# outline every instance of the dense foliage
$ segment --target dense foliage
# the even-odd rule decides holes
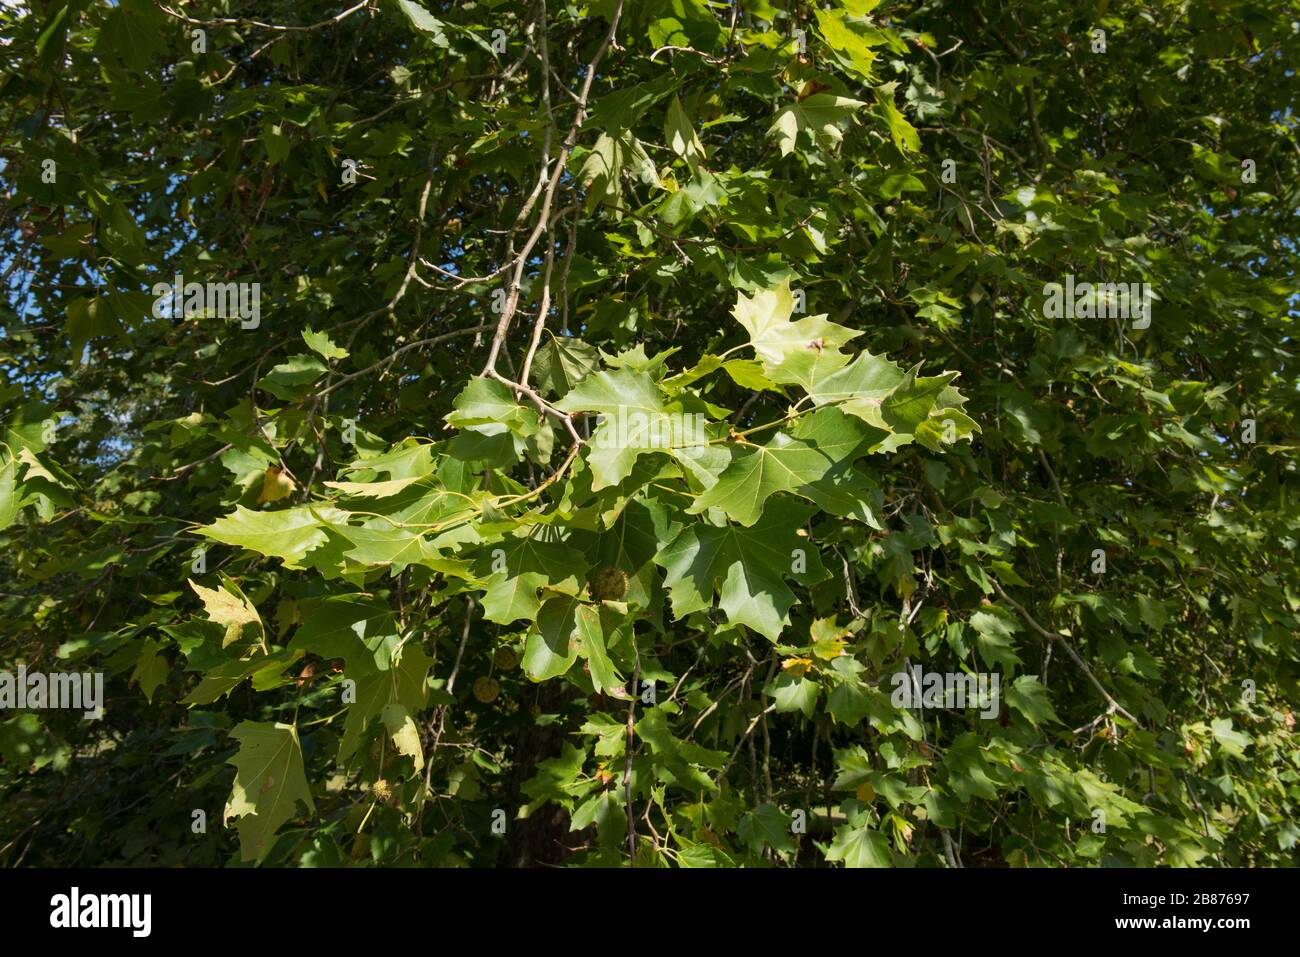
[[[1300,4],[1292,0],[919,0],[594,0],[93,2],[33,0],[0,8],[4,306],[0,321],[0,669],[106,674],[103,719],[48,708],[0,713],[0,864],[879,866],[1285,865],[1295,862],[1300,761],[1294,730],[1300,601],[1294,231],[1300,164],[1294,109]],[[899,700],[897,673],[997,678],[993,704]],[[1084,283],[1145,284],[1149,314],[1123,315],[1116,297],[1072,295]]]

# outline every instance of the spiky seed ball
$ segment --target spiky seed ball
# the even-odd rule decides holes
[[[499,683],[493,678],[484,676],[477,679],[473,686],[473,695],[480,703],[489,704],[497,698],[500,690]]]
[[[494,666],[500,669],[505,670],[513,668],[517,662],[517,658],[513,649],[507,646],[503,646],[498,648],[494,654]]]
[[[628,584],[628,576],[622,569],[607,567],[601,569],[597,572],[592,585],[592,594],[594,599],[620,601],[626,596]]]
[[[393,793],[391,786],[387,780],[382,778],[375,781],[372,786],[372,793],[376,801],[386,804],[391,800]]]

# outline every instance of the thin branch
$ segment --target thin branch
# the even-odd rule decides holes
[[[530,254],[550,222],[550,212],[558,186],[579,131],[586,117],[586,107],[599,63],[614,38],[623,8],[623,0],[617,0],[609,30],[587,66],[575,116],[558,157],[534,228],[523,248],[514,259],[515,267],[504,309],[494,334],[488,359],[484,368],[484,375],[495,371],[496,362],[518,303],[523,274]]]
[[[331,17],[309,25],[279,25],[266,23],[246,18],[219,18],[211,20],[201,20],[189,17],[159,2],[158,7],[168,15],[185,23],[198,26],[240,26],[251,27],[279,32],[305,32],[320,29],[340,22],[349,16],[367,7],[371,0],[363,0],[359,3]]]
[[[997,582],[993,581],[993,587],[1000,597],[1013,607],[1028,624],[1043,637],[1064,647],[1071,658],[1080,668],[1107,702],[1111,711],[1122,714],[1136,725],[1142,724],[1112,696],[1099,681],[1091,669],[1065,636],[1045,629],[1029,614],[1025,608],[1009,596]]]
[[[639,650],[635,660],[633,678],[626,722],[625,760],[624,777],[625,804],[627,819],[627,836],[630,866],[635,868],[636,842],[636,833],[632,794],[632,773],[635,709],[637,699],[640,669]]]
[[[558,418],[564,422],[576,448],[584,444],[584,439],[577,431],[571,414],[565,413],[556,408],[544,399],[539,393],[527,386],[503,376],[494,369],[489,369],[486,373],[489,377],[501,382],[532,400],[540,412]]]
[[[549,240],[547,245],[540,303],[529,347],[519,374],[520,383],[527,384],[535,355],[540,343],[541,336],[551,304],[551,279],[554,263],[555,243]],[[548,238],[553,228],[555,222],[575,207],[569,207],[556,214],[547,230]]]
[[[491,324],[482,324],[424,339],[414,341],[400,347],[388,356],[359,371],[344,376],[314,395],[318,400],[344,384],[379,368],[388,366],[405,352],[461,336],[476,334],[492,328]]]

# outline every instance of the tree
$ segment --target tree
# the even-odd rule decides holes
[[[1290,706],[1297,693],[1297,364],[1293,341],[1296,4],[753,2],[424,2],[163,4],[77,0],[3,9],[4,321],[0,474],[0,665],[36,672],[103,672],[103,719],[43,708],[0,717],[0,861],[6,863],[763,866],[1277,865],[1294,861],[1300,764]]]

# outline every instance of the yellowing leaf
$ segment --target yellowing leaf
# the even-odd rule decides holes
[[[794,299],[788,278],[775,288],[759,291],[751,299],[740,293],[732,314],[749,333],[752,346],[760,359],[769,363],[779,363],[792,353],[802,351],[812,354],[835,349],[862,334],[856,330],[828,321],[824,315],[808,316],[792,322]]]
[[[824,660],[831,660],[844,654],[845,639],[850,633],[847,628],[836,626],[835,617],[815,619],[810,630],[811,637],[814,643],[813,652],[815,656]]]
[[[264,627],[256,610],[233,581],[222,575],[222,589],[209,589],[192,580],[188,582],[191,588],[199,597],[210,620],[226,627],[226,632],[222,643],[224,648],[240,639],[246,625],[254,626],[260,638],[264,637]]]
[[[260,505],[278,501],[287,497],[295,490],[296,485],[283,469],[273,465],[264,470],[263,484],[256,503]]]
[[[411,757],[413,761],[415,771],[418,772],[424,768],[424,755],[418,729],[410,713],[404,704],[394,702],[384,706],[381,711],[381,718],[398,753]]]
[[[811,659],[805,658],[788,658],[782,661],[781,666],[784,671],[794,677],[804,677],[812,667],[812,663]]]

